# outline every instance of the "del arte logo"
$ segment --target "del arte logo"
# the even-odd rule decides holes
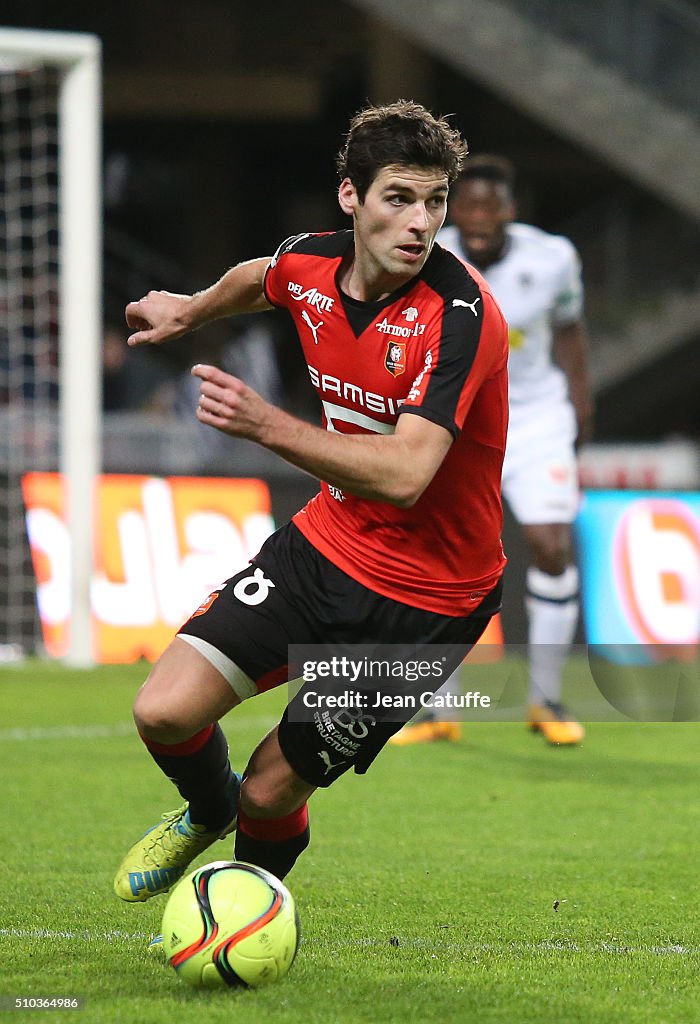
[[[319,312],[329,312],[333,309],[334,299],[320,292],[314,286],[304,290],[302,285],[291,281],[288,284],[288,290],[291,294],[293,299],[298,302],[304,301]]]

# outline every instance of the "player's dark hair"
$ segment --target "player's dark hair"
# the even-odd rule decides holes
[[[402,99],[388,105],[366,107],[352,118],[344,144],[338,155],[337,168],[341,179],[350,178],[362,203],[378,171],[387,166],[394,165],[442,169],[451,183],[456,179],[468,151],[467,145],[457,129],[453,128],[444,117],[437,118],[423,106],[412,101]]]
[[[507,158],[492,154],[478,154],[470,157],[458,177],[459,182],[477,179],[490,181],[496,184],[504,185],[512,196],[515,188],[516,174],[514,165]]]

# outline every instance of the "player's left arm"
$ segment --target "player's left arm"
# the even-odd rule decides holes
[[[556,326],[554,330],[553,353],[554,359],[566,375],[570,397],[576,414],[577,432],[576,446],[578,447],[590,440],[593,430],[594,405],[588,366],[588,354],[589,348],[587,332],[583,320],[579,319],[570,323]]]
[[[415,504],[432,479],[452,444],[453,436],[449,430],[421,416],[401,415],[394,434],[344,434],[326,430],[298,419],[266,401],[243,381],[212,366],[198,365],[191,372],[201,380],[197,417],[199,421],[230,435],[249,439],[276,453],[287,461],[317,478],[359,497],[383,501],[402,507],[410,507]]]

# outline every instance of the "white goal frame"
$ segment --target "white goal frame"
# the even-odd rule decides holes
[[[29,66],[38,63],[56,67],[60,73],[58,116],[59,180],[59,467],[64,483],[71,552],[71,621],[69,649],[65,660],[73,666],[87,666],[94,663],[91,621],[90,591],[93,567],[94,519],[93,494],[101,463],[102,243],[101,216],[101,40],[90,34],[0,28],[0,58]]]

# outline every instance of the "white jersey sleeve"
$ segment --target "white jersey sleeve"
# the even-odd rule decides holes
[[[509,400],[512,407],[525,403],[558,402],[567,401],[566,375],[552,360],[553,329],[580,319],[583,309],[583,290],[579,257],[573,244],[566,237],[553,235],[531,225],[516,223],[507,226],[505,248],[500,259],[481,271],[488,283],[507,320],[509,328]],[[469,257],[462,247],[458,229],[451,225],[438,233],[437,242],[467,262]]]
[[[550,236],[553,242],[558,243],[561,254],[560,286],[556,295],[552,312],[552,323],[557,326],[562,326],[579,320],[583,312],[583,288],[580,258],[573,244],[567,239],[562,236]]]

